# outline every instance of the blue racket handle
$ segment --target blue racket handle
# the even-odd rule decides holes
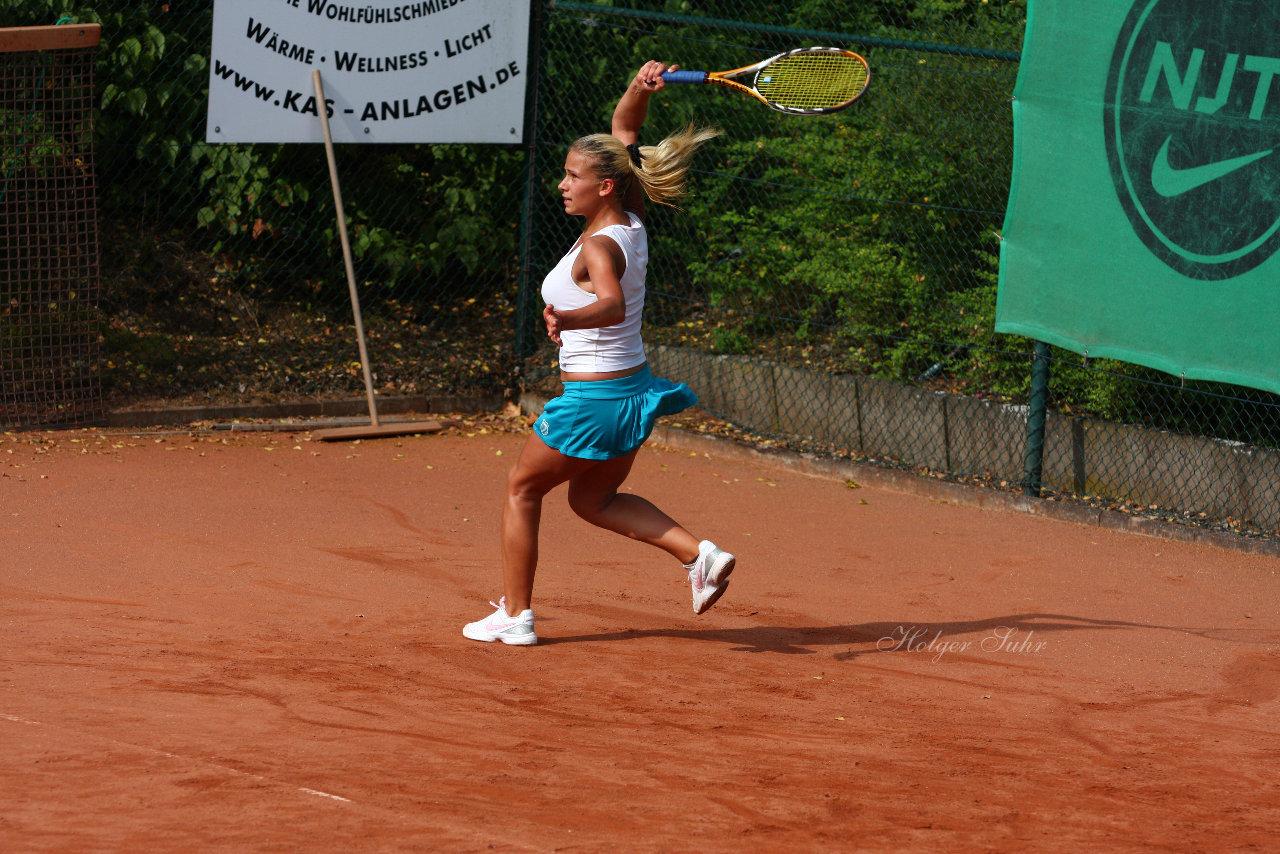
[[[708,73],[703,71],[670,71],[662,73],[663,80],[669,83],[705,83],[708,77]]]

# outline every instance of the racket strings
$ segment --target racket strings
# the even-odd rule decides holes
[[[766,100],[783,107],[799,110],[821,110],[840,106],[856,98],[866,86],[868,75],[867,67],[856,58],[834,53],[802,53],[782,57],[759,71],[755,83],[755,88]]]

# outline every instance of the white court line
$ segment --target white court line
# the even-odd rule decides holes
[[[343,797],[304,787],[300,787],[300,791],[310,794],[343,802],[350,803],[351,801]]]
[[[72,732],[79,737],[94,739],[133,749],[187,762],[192,762],[231,773],[232,774],[288,788],[294,788],[298,791],[310,795],[317,796],[345,803],[352,803],[351,799],[306,787],[294,787],[290,784],[247,772],[214,762],[192,758],[144,746],[133,744],[102,736],[92,736],[70,730],[64,727],[49,725],[8,714],[0,713],[0,718],[15,723],[33,726],[44,726],[61,730],[65,732]]]
[[[12,722],[30,725],[41,725],[37,722],[28,720],[18,717],[6,714],[0,714],[0,718],[11,721]]]

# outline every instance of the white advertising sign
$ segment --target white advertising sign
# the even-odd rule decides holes
[[[208,142],[323,142],[312,71],[320,70],[333,142],[515,143],[522,140],[530,5],[522,0],[371,0],[215,0],[206,137]]]

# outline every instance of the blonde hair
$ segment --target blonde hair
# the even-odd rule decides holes
[[[672,201],[686,195],[686,179],[693,156],[701,145],[719,135],[720,131],[714,128],[697,128],[692,124],[668,136],[656,145],[639,145],[640,164],[633,161],[629,147],[610,134],[593,134],[579,138],[571,147],[589,158],[598,177],[613,179],[623,199],[632,181],[638,181],[646,197],[652,202],[673,207]]]

